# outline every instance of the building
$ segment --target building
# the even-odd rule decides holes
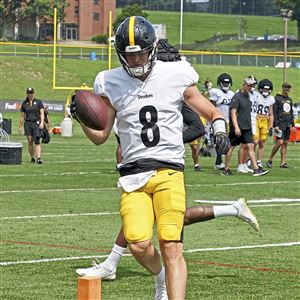
[[[114,0],[69,0],[69,6],[65,10],[66,16],[63,23],[60,26],[60,38],[64,40],[90,40],[92,36],[103,34],[108,34],[109,22],[109,11],[112,11],[113,19],[115,19],[116,1]]]
[[[101,34],[108,34],[109,26],[109,12],[112,11],[112,21],[115,21],[116,11],[116,0],[67,0],[69,5],[65,9],[65,17],[63,22],[57,24],[57,40],[90,40],[93,36]],[[53,33],[54,31],[53,20],[47,17],[40,17],[39,19],[30,21],[26,20],[24,21],[16,22],[15,26],[7,30],[7,38],[17,40],[53,40]]]

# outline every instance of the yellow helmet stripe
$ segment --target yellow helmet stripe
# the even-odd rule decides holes
[[[135,16],[131,16],[129,22],[129,44],[130,46],[134,46],[135,45],[134,34],[134,30]]]

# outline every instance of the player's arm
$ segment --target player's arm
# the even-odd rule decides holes
[[[183,121],[188,127],[183,132],[183,142],[185,143],[189,143],[204,135],[205,133],[205,129],[201,120],[198,114],[196,113],[189,107],[184,103],[183,107],[182,108]]]
[[[270,105],[269,110],[269,130],[271,130],[273,128],[274,118],[273,105]]]
[[[199,91],[197,87],[193,85],[187,88],[184,93],[184,99],[185,103],[189,106],[195,111],[209,121],[212,122],[217,119],[223,119],[224,121],[224,116],[221,111],[217,109],[214,105],[207,101],[207,100]],[[225,126],[224,124],[224,128],[225,130]]]
[[[225,154],[229,151],[230,143],[226,133],[226,124],[223,113],[214,106],[214,105],[207,101],[205,97],[201,95],[197,87],[193,85],[187,88],[184,93],[184,99],[185,103],[189,106],[196,112],[201,115],[206,119],[211,122],[214,133],[214,141],[217,154]]]
[[[99,145],[104,143],[107,140],[109,136],[114,123],[116,112],[115,110],[110,103],[109,99],[106,97],[101,96],[106,105],[107,109],[107,124],[105,129],[101,131],[92,129],[88,127],[81,123],[80,123],[83,130],[85,134],[95,145]]]

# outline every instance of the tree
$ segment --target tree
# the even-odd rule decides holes
[[[143,12],[142,8],[139,5],[135,4],[133,5],[127,6],[123,8],[120,15],[118,16],[117,17],[113,25],[113,28],[115,32],[117,28],[127,17],[134,16],[142,16],[146,18],[150,15],[146,12]]]
[[[300,41],[300,1],[298,0],[277,0],[278,2],[278,3],[282,9],[289,9],[293,10],[293,15],[291,19],[292,20],[296,20],[297,24],[297,40]]]
[[[0,34],[3,39],[6,38],[8,26],[9,27],[13,26],[26,19],[31,20],[35,20],[37,28],[37,33],[36,38],[38,38],[38,31],[40,19],[48,17],[53,17],[53,8],[56,7],[58,8],[58,19],[63,20],[65,15],[64,12],[64,8],[68,5],[67,1],[63,0],[51,0],[53,1],[45,0],[2,0],[0,3],[0,15],[1,13],[0,26],[1,31]]]

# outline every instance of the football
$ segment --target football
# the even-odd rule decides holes
[[[75,95],[74,102],[76,109],[76,113],[77,117],[81,123],[90,128],[97,130],[101,130],[105,129],[107,122],[107,110],[106,105],[101,97],[102,96],[97,95],[90,91],[86,90],[78,90]]]

